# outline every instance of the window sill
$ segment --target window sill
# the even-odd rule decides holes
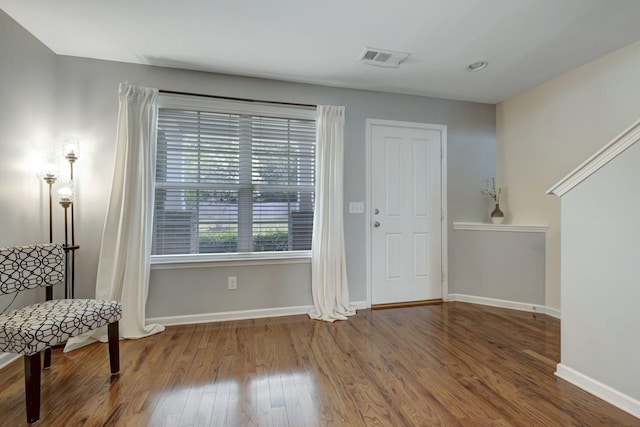
[[[151,256],[151,270],[174,269],[203,268],[238,266],[265,265],[290,264],[305,264],[311,262],[311,251],[294,251],[292,252],[269,252],[265,253],[213,254],[189,255],[173,255]]]

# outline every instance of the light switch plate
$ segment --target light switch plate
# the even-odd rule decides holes
[[[364,203],[362,202],[350,202],[349,205],[349,213],[352,214],[364,213]]]

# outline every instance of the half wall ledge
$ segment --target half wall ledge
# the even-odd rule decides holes
[[[475,222],[453,222],[453,230],[487,231],[512,232],[537,233],[546,233],[548,229],[548,225],[536,225],[514,224],[498,224]]]

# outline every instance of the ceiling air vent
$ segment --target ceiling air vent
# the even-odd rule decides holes
[[[410,55],[407,53],[390,51],[386,50],[366,47],[359,58],[364,64],[385,67],[398,67],[400,63],[407,59]]]

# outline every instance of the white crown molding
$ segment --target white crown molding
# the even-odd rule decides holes
[[[611,387],[581,373],[559,362],[555,375],[596,396],[636,417],[640,418],[640,401],[637,400]]]
[[[546,194],[559,196],[561,197],[616,157],[625,150],[640,140],[640,119],[617,136],[610,142],[547,191]]]
[[[446,299],[447,302],[451,302],[455,301],[504,308],[535,313],[540,313],[548,315],[552,317],[560,319],[560,311],[552,308],[537,304],[513,301],[498,299],[462,294],[453,293],[448,295]]]
[[[453,230],[460,230],[483,231],[517,232],[537,233],[540,232],[544,233],[548,230],[548,226],[544,225],[504,224],[495,224],[475,222],[453,222]]]
[[[313,307],[313,305],[260,309],[232,311],[228,312],[208,313],[188,315],[147,318],[146,324],[157,323],[168,326],[220,322],[227,321],[254,319],[294,315],[307,314]],[[368,308],[366,301],[356,301],[350,303],[358,309],[364,309]]]

